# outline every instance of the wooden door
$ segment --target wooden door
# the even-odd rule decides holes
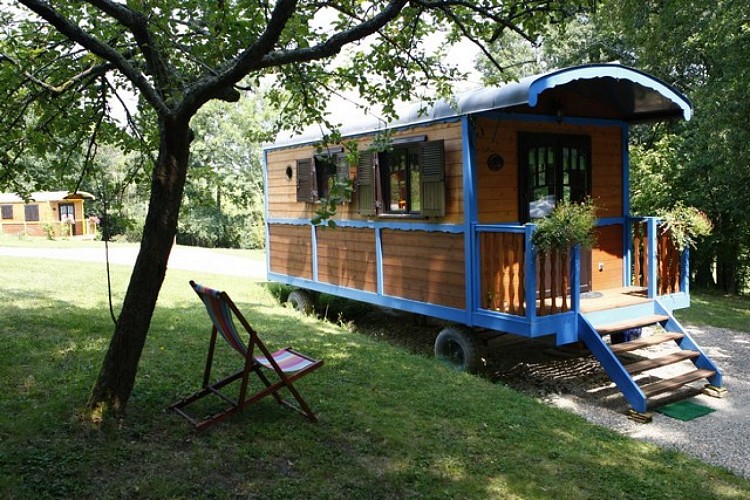
[[[519,133],[520,201],[519,214],[523,223],[529,222],[547,215],[559,201],[581,202],[591,195],[591,137],[580,135],[529,133]],[[591,291],[592,268],[591,249],[581,249],[581,291]]]

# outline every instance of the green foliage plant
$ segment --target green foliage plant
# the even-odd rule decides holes
[[[697,240],[710,235],[713,229],[713,225],[711,221],[705,213],[694,207],[690,206],[685,206],[682,202],[678,202],[673,208],[659,211],[658,214],[662,221],[664,229],[677,249],[682,251],[689,247],[695,248]]]
[[[56,234],[55,229],[53,224],[49,223],[45,223],[42,227],[43,231],[45,235],[48,240],[55,240]]]
[[[571,247],[577,245],[587,248],[592,247],[595,243],[596,209],[591,199],[587,199],[580,203],[563,201],[557,204],[553,210],[545,217],[538,221],[536,229],[532,237],[532,243],[543,251],[558,250],[565,252]]]

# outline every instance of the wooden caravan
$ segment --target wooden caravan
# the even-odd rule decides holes
[[[48,234],[78,236],[95,234],[96,226],[84,219],[84,199],[94,200],[94,195],[85,192],[52,191],[54,192],[33,192],[28,201],[12,193],[0,193],[0,234],[43,236]]]
[[[618,65],[587,65],[531,77],[498,89],[486,88],[459,95],[453,105],[442,102],[428,108],[417,106],[388,128],[390,148],[379,148],[384,130],[377,124],[358,123],[342,130],[347,141],[356,140],[360,154],[356,164],[350,164],[341,145],[319,148],[321,136],[299,136],[265,148],[265,164],[268,276],[273,281],[451,321],[460,325],[448,327],[438,336],[435,353],[453,357],[459,365],[472,369],[477,358],[479,329],[531,337],[553,336],[558,345],[583,341],[597,357],[637,412],[646,412],[649,397],[701,379],[721,388],[721,372],[674,319],[672,310],[689,306],[687,254],[675,251],[656,217],[633,217],[629,205],[628,129],[630,124],[691,118],[691,103],[676,90],[645,73]],[[561,200],[578,201],[591,197],[598,210],[597,242],[594,248],[544,255],[531,243],[536,221]],[[621,362],[617,354],[658,342],[674,342],[680,359],[692,359],[696,368],[673,378],[641,387],[636,376],[645,366],[630,367]],[[338,208],[333,229],[311,224],[316,209],[337,179],[352,179],[355,189],[352,199]],[[670,334],[621,344],[610,343],[606,336],[657,322]]]

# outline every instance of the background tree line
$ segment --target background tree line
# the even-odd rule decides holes
[[[750,283],[750,106],[750,5],[746,1],[723,0],[708,2],[692,0],[606,0],[593,12],[580,14],[563,28],[553,25],[533,43],[511,32],[505,32],[493,45],[490,54],[507,69],[499,72],[487,56],[481,56],[477,64],[487,84],[496,84],[552,69],[576,64],[618,62],[653,74],[683,92],[694,103],[695,113],[692,121],[633,129],[631,135],[631,200],[633,214],[653,214],[681,203],[698,208],[708,215],[714,226],[713,234],[691,251],[691,265],[697,285],[717,288],[730,293],[747,293]]]
[[[745,58],[750,48],[750,8],[745,1],[700,2],[695,0],[603,1],[592,11],[583,11],[562,25],[550,23],[533,42],[511,30],[504,30],[476,62],[486,85],[500,84],[555,68],[579,64],[615,61],[656,75],[685,93],[694,103],[696,112],[692,122],[636,128],[631,136],[631,201],[634,214],[652,214],[680,203],[700,208],[714,223],[714,233],[692,251],[691,262],[696,284],[735,293],[747,292],[750,281],[750,142],[750,65]],[[266,96],[246,91],[238,106],[212,100],[192,121],[195,134],[177,237],[180,244],[214,247],[259,248],[263,246],[263,203],[260,143],[270,139],[273,125]],[[97,194],[97,200],[87,205],[90,214],[100,215],[104,234],[139,242],[147,207],[153,157],[123,137],[118,147],[104,147],[95,160],[101,164],[94,176],[81,176],[80,188]],[[57,167],[58,163],[73,156],[85,157],[86,150],[69,148],[67,156],[39,152],[12,184],[31,190],[75,184],[80,173]]]

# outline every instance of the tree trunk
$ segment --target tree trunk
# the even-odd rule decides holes
[[[159,293],[166,273],[167,264],[176,232],[179,210],[186,178],[191,134],[188,120],[159,120],[160,148],[156,165],[153,173],[151,195],[140,248],[115,330],[88,403],[89,409],[99,412],[121,414],[124,410],[134,385],[137,369]]]
[[[713,268],[716,258],[715,246],[707,241],[709,240],[704,240],[697,248],[691,249],[690,256],[690,269],[693,270],[694,276],[693,284],[702,288],[712,288],[716,286],[713,272]]]

